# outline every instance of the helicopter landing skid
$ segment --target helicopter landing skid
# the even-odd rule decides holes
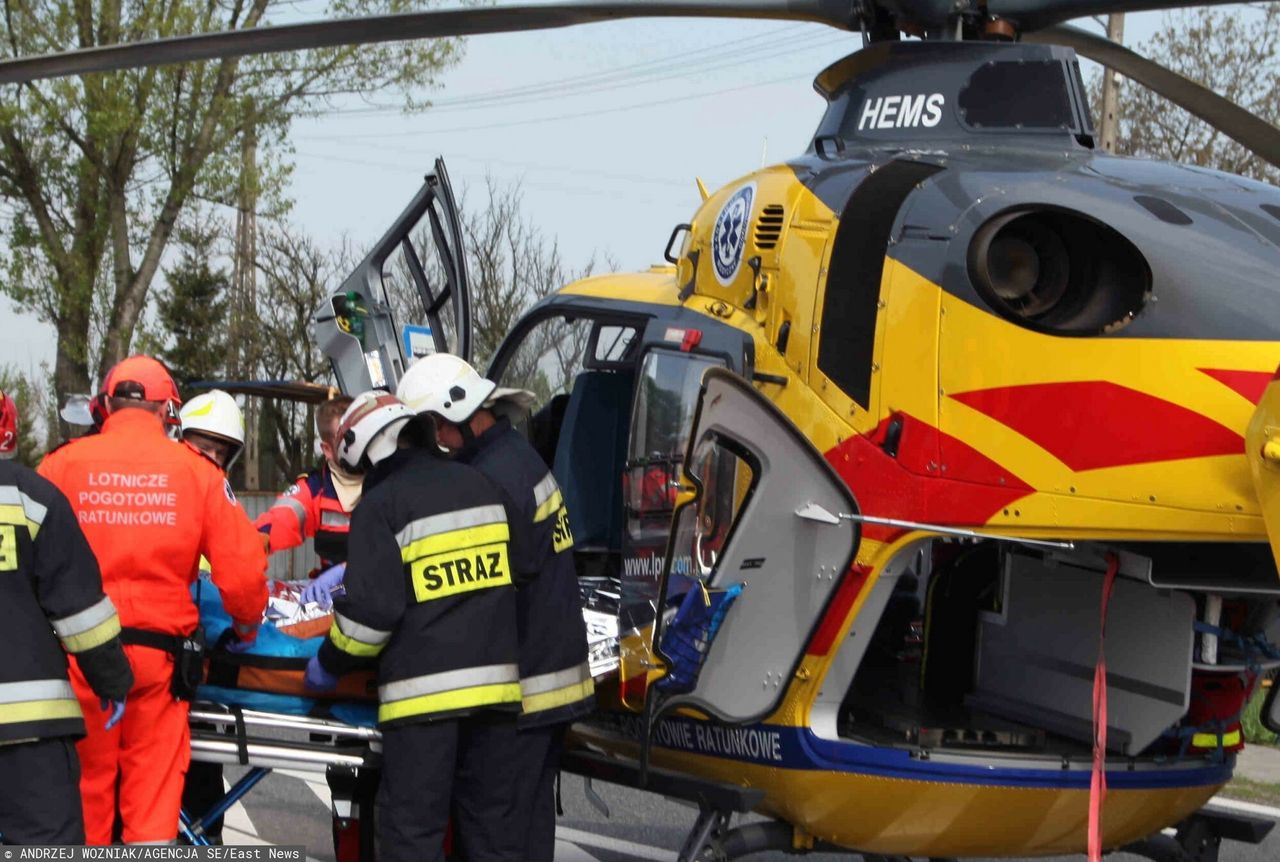
[[[1224,839],[1257,845],[1262,843],[1275,825],[1273,820],[1232,813],[1212,808],[1204,808],[1176,825],[1176,835],[1158,834],[1120,848],[1124,852],[1140,856],[1158,862],[1218,862],[1220,846]]]

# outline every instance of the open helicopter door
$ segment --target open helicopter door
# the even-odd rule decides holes
[[[649,692],[651,717],[678,707],[690,707],[726,723],[743,723],[767,717],[781,699],[802,658],[804,648],[856,552],[860,536],[858,525],[837,515],[859,511],[849,489],[794,425],[743,378],[723,368],[711,367],[702,379],[659,595],[665,599],[652,637],[659,666]]]
[[[313,317],[314,336],[322,352],[330,359],[340,389],[351,394],[375,388],[393,392],[406,367],[419,356],[434,352],[447,352],[471,361],[471,304],[462,231],[454,198],[443,159],[439,158],[412,201],[340,287],[320,304]],[[426,323],[397,330],[397,316],[403,324],[411,320]]]
[[[1255,489],[1277,567],[1280,571],[1280,367],[1266,388],[1255,410],[1246,432],[1246,453]],[[1261,720],[1271,732],[1280,733],[1280,684],[1273,684],[1262,709]]]

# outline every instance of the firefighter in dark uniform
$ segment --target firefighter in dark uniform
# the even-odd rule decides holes
[[[513,525],[513,567],[535,577],[517,592],[522,700],[519,755],[510,772],[519,790],[522,829],[526,829],[526,858],[530,862],[552,862],[555,844],[555,815],[554,784],[568,723],[592,711],[594,701],[585,627],[572,552],[573,539],[560,489],[545,462],[501,412],[506,408],[526,409],[533,396],[520,390],[499,389],[460,358],[436,353],[414,363],[402,378],[397,395],[416,413],[429,413],[436,421],[439,444],[455,453],[455,459],[475,467],[506,492],[511,501]]]
[[[98,564],[65,497],[49,482],[27,468],[9,461],[17,442],[13,402],[0,391],[0,656],[0,790],[0,842],[7,844],[83,844],[85,839],[75,741],[86,733],[82,711],[69,681],[66,653],[74,655],[83,674],[110,714],[108,728],[120,720],[133,677],[119,638],[121,626],[113,604],[104,594]]]
[[[377,810],[380,862],[429,862],[443,859],[443,841],[451,809],[456,816],[456,840],[468,862],[518,862],[524,858],[522,839],[511,828],[517,802],[509,773],[517,741],[512,713],[519,710],[521,696],[517,660],[515,592],[508,544],[510,531],[502,493],[472,468],[441,458],[428,426],[392,395],[374,392],[359,395],[343,417],[339,431],[339,457],[346,467],[367,469],[362,499],[351,523],[344,597],[335,600],[335,620],[326,641],[307,669],[308,685],[319,690],[334,685],[338,674],[377,658],[383,755]]]

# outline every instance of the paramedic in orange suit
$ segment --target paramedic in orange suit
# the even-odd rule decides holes
[[[320,449],[325,460],[319,468],[301,476],[275,500],[272,506],[255,520],[255,527],[269,538],[269,550],[273,553],[295,547],[312,537],[321,571],[331,571],[333,567],[346,562],[346,546],[351,514],[360,498],[363,476],[346,470],[336,463],[336,432],[340,418],[353,401],[350,396],[339,396],[322,403],[317,410],[316,420]]]
[[[96,698],[81,673],[73,671],[72,682],[87,718],[88,736],[77,745],[82,765],[81,789],[87,844],[109,844],[118,801],[125,843],[172,841],[176,836],[181,793],[190,756],[187,702],[176,700],[171,690],[178,644],[198,626],[198,612],[190,593],[201,555],[206,557],[239,637],[253,639],[266,602],[266,556],[259,538],[217,466],[188,447],[168,440],[162,421],[180,401],[165,366],[150,357],[134,356],[120,362],[106,378],[109,413],[100,434],[78,440],[46,456],[39,471],[67,495],[100,565],[105,591],[117,608],[135,681],[128,695],[129,710],[120,725],[107,732]]]

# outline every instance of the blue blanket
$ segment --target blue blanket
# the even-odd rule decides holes
[[[298,696],[207,685],[202,685],[197,693],[200,699],[241,708],[295,715],[330,718],[354,725],[371,727],[376,725],[377,704],[370,703],[322,701]],[[302,639],[285,634],[268,623],[260,627],[256,640],[244,655],[305,660],[316,655],[325,638],[321,637]],[[224,608],[219,591],[204,572],[201,576],[193,588],[193,597],[197,602],[207,644],[214,645],[232,623]]]

